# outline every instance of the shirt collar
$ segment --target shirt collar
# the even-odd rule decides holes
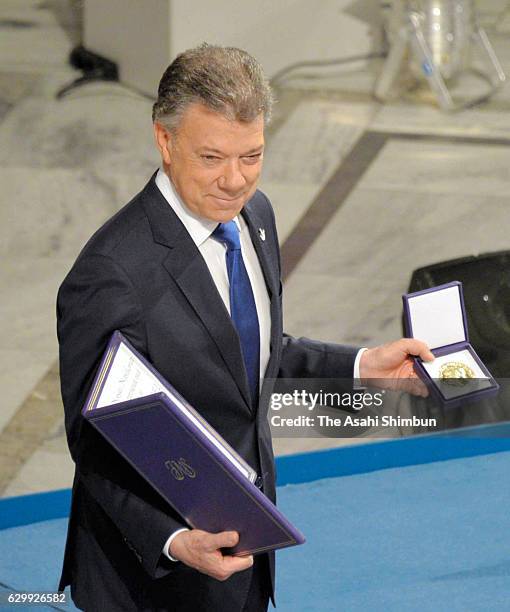
[[[160,167],[155,180],[157,186],[190,235],[197,247],[200,247],[211,235],[218,225],[217,222],[199,216],[192,212],[184,203],[178,194],[168,175]],[[238,215],[234,219],[239,231],[241,231],[241,226]]]

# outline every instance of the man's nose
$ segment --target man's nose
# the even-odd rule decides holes
[[[242,190],[246,184],[246,180],[241,170],[240,164],[240,160],[229,160],[223,169],[223,172],[218,181],[220,188],[229,192],[235,194]]]

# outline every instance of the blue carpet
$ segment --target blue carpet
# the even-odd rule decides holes
[[[365,612],[447,611],[452,612],[496,612],[510,609],[509,484],[510,452],[387,470],[282,487],[278,489],[279,507],[306,534],[307,542],[304,546],[280,551],[277,555],[277,610],[284,612]],[[58,580],[68,520],[57,519],[0,531],[0,584],[19,590],[54,590]],[[0,606],[2,610],[21,610],[30,608]],[[40,606],[31,610],[49,610],[54,608]],[[56,609],[74,609],[59,604]]]
[[[0,530],[0,585],[10,591],[14,590],[25,592],[41,591],[48,592],[57,590],[63,556],[67,527],[67,519],[57,519],[14,528]],[[20,604],[4,606],[0,605],[0,610],[18,611],[27,610],[35,611],[64,610],[78,610],[72,603],[60,604],[29,606],[24,606]],[[67,591],[67,599],[70,603],[70,596]]]
[[[389,611],[400,612],[415,611],[481,612],[510,610],[510,517],[510,452],[382,471],[283,487],[278,490],[278,506],[306,534],[308,542],[303,546],[278,552],[277,603],[281,611]]]

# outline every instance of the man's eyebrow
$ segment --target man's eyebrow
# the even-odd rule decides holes
[[[224,155],[224,152],[213,147],[206,147],[199,148],[199,153],[206,154],[210,153],[215,154],[222,156]],[[263,152],[264,144],[261,145],[246,152],[241,154],[241,156],[247,156]]]
[[[262,152],[264,148],[264,144],[261,145],[243,154],[245,156]]]
[[[200,147],[199,150],[201,152],[208,152],[220,154],[223,154],[220,150],[216,149],[213,147],[203,146],[205,147]]]

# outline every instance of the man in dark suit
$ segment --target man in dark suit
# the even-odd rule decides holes
[[[182,53],[163,74],[153,114],[156,141],[163,165],[139,194],[113,217],[89,240],[60,288],[58,299],[58,334],[60,346],[61,383],[69,445],[76,466],[70,522],[60,589],[70,583],[74,603],[91,612],[125,610],[264,611],[274,591],[274,554],[237,558],[221,552],[238,541],[236,532],[213,534],[188,528],[181,517],[81,418],[81,409],[110,335],[117,328],[260,474],[260,486],[268,498],[275,499],[274,461],[267,417],[268,379],[279,377],[351,378],[356,370],[362,378],[412,376],[411,354],[432,357],[423,343],[406,339],[370,350],[292,338],[283,334],[279,250],[273,212],[267,197],[256,189],[262,165],[264,124],[270,117],[272,94],[257,62],[243,51],[205,46]]]

